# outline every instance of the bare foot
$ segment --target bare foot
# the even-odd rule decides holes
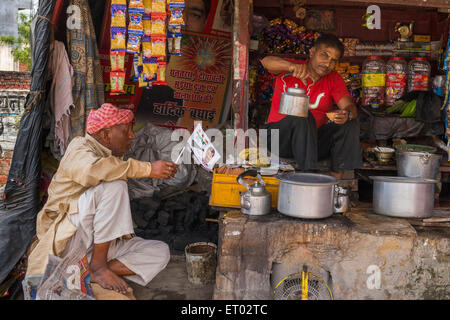
[[[97,283],[103,287],[103,288],[113,290],[120,293],[125,294],[128,292],[132,292],[132,290],[123,279],[108,268],[104,267],[94,271],[91,268],[91,282]]]
[[[338,179],[342,179],[344,172],[329,172],[329,176],[330,175]]]

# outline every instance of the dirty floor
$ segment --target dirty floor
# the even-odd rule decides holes
[[[212,300],[214,285],[214,283],[206,285],[194,285],[189,282],[186,267],[185,257],[180,255],[172,255],[169,263],[166,268],[162,271],[145,287],[138,285],[130,281],[127,281],[129,285],[133,288],[135,296],[137,300]]]

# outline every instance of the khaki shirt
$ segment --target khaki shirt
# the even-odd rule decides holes
[[[93,187],[104,181],[126,180],[130,178],[149,178],[151,171],[151,163],[129,159],[125,161],[112,155],[111,150],[103,146],[87,133],[85,137],[77,137],[72,140],[60,162],[58,170],[53,177],[48,189],[48,200],[37,216],[36,234],[39,241],[30,254],[28,258],[27,276],[43,274],[47,264],[49,254],[59,256],[65,248],[68,242],[77,230],[68,218],[68,214],[78,213],[78,199],[88,188]]]

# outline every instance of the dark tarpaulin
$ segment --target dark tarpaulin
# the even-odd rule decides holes
[[[0,201],[0,283],[4,280],[24,254],[31,242],[36,232],[36,217],[39,210],[39,192],[41,169],[41,153],[42,119],[45,106],[46,94],[45,90],[46,84],[46,73],[49,54],[51,23],[55,0],[40,0],[38,11],[32,24],[31,45],[32,52],[31,89],[26,99],[25,110],[21,120],[10,168],[8,179],[3,197]]]

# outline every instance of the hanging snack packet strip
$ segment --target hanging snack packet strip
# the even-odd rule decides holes
[[[156,35],[151,37],[152,45],[152,55],[155,57],[166,57],[166,36],[158,35]]]
[[[181,27],[170,27],[169,25],[168,30],[168,34],[181,34]]]
[[[138,54],[140,54],[141,44],[142,31],[133,30],[129,30],[128,41],[127,48],[127,52]]]
[[[174,39],[173,37],[169,37],[169,36],[168,34],[167,41],[167,49],[169,57],[171,55],[175,55],[172,53],[174,49],[173,50],[174,46]]]
[[[111,50],[115,51],[126,50],[126,28],[115,27],[111,27]]]
[[[146,36],[144,36],[142,42],[142,51],[143,59],[149,58],[152,57],[152,45],[151,38]]]
[[[152,0],[143,0],[144,8],[144,13],[146,14],[150,14],[152,11]]]
[[[129,10],[129,20],[128,31],[132,30],[141,31],[143,32],[144,28],[143,21],[143,15],[144,15],[141,9],[131,8]]]
[[[167,85],[166,78],[166,62],[158,62],[157,78],[157,82],[153,82],[154,85]]]
[[[183,19],[183,10],[185,6],[184,3],[177,3],[172,2],[169,4],[170,16],[169,23],[169,27],[180,27],[185,25],[185,23]]]
[[[158,80],[157,79],[157,74],[158,64],[157,59],[156,57],[153,57],[149,58],[144,58],[143,63],[143,70],[144,78],[143,76],[144,81],[150,82]]]
[[[152,13],[166,13],[166,0],[152,0]]]
[[[144,6],[144,1],[142,0],[129,0],[129,8],[134,8],[143,10],[142,11],[143,14]]]
[[[150,88],[152,87],[152,83],[150,82],[144,81],[143,75],[142,74],[140,78],[139,76],[139,80],[138,84],[140,88]]]
[[[139,69],[139,56],[138,54],[134,54],[133,59],[133,69],[134,73],[133,77],[133,81],[136,82],[138,81],[140,74],[141,73]]]
[[[111,67],[111,71],[115,71],[124,72],[125,70],[125,51],[110,51],[110,57]]]
[[[111,0],[111,5],[125,5],[126,7],[127,3],[127,0]]]
[[[144,32],[144,36],[150,36],[151,34],[152,25],[151,14],[144,14],[143,19]]]
[[[142,55],[139,55],[138,61],[139,67],[139,79],[142,78],[143,78],[143,59]]]
[[[119,27],[126,28],[126,12],[127,8],[126,5],[111,5],[111,27]]]
[[[177,56],[181,56],[181,37],[174,37],[172,38],[168,38],[168,54],[171,55]]]
[[[175,27],[169,27],[169,31],[167,36],[168,52],[169,55],[173,55],[180,56],[181,54],[181,38],[182,40],[181,28],[179,27],[173,28]]]
[[[164,13],[152,13],[151,16],[152,21],[151,22],[151,32],[152,36],[155,35],[166,35],[166,14]]]
[[[125,72],[111,72],[110,74],[111,88],[111,95],[116,95],[125,94],[124,88],[125,78]]]

